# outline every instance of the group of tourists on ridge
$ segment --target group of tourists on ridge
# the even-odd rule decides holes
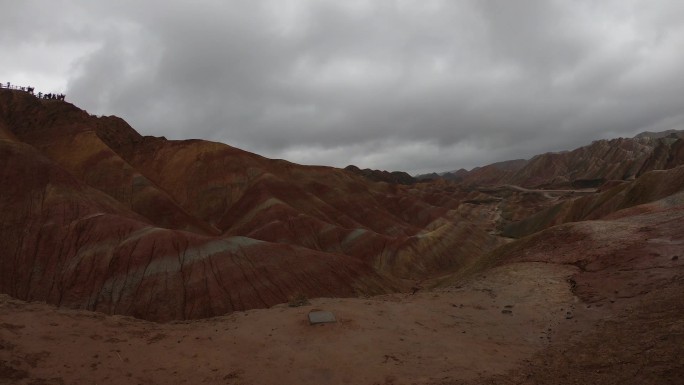
[[[44,94],[41,92],[36,93],[38,94],[34,94],[34,87],[28,86],[29,87],[11,85],[10,81],[6,83],[0,83],[0,88],[4,88],[18,90],[27,92],[32,95],[36,96],[40,99],[47,99],[58,100],[65,101],[65,94],[49,93]]]

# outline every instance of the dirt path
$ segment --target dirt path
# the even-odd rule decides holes
[[[43,304],[25,303],[0,295],[0,381],[16,384],[316,384],[410,384],[435,383],[453,379],[475,379],[506,373],[546,347],[556,336],[583,327],[573,315],[577,299],[572,295],[567,279],[576,268],[543,263],[517,263],[497,268],[463,286],[431,292],[385,296],[368,299],[315,299],[310,306],[292,308],[282,304],[270,309],[254,310],[211,319],[169,324],[157,324],[124,317],[58,309]],[[312,308],[333,311],[339,322],[311,327],[306,319]]]

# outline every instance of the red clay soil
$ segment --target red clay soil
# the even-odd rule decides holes
[[[0,299],[0,379],[12,384],[130,384],[277,384],[314,383],[339,384],[628,384],[679,384],[684,373],[684,302],[681,295],[684,289],[684,233],[680,225],[684,211],[680,208],[610,221],[584,222],[546,230],[547,235],[514,242],[478,273],[440,289],[362,299],[318,298],[301,307],[278,306],[201,320],[160,324],[129,318],[82,311],[62,310],[41,303],[25,303],[3,295]],[[311,310],[331,310],[337,318],[337,323],[309,326],[306,316]]]
[[[22,302],[0,295],[0,378],[15,384],[48,383],[81,384],[291,384],[314,383],[337,384],[393,384],[432,383],[452,378],[473,379],[507,372],[549,344],[553,334],[575,323],[565,319],[565,310],[576,306],[567,279],[574,271],[573,267],[526,263],[510,265],[490,271],[487,277],[456,287],[433,291],[360,299],[315,299],[308,305],[294,308],[283,305],[220,317],[179,323],[159,324],[123,317],[80,311],[57,310],[49,305]],[[335,324],[308,325],[307,313],[316,309],[332,311],[338,320]]]
[[[635,210],[646,213],[608,221],[592,221],[569,224],[553,228],[509,245],[500,257],[500,263],[529,261],[576,266],[579,270],[570,281],[579,304],[569,315],[583,323],[588,317],[596,321],[592,326],[563,336],[565,342],[551,345],[514,370],[503,375],[472,381],[446,381],[445,384],[583,384],[591,383],[610,384],[680,384],[684,375],[684,263],[684,229],[681,225],[684,215],[684,206],[658,202],[647,209]]]

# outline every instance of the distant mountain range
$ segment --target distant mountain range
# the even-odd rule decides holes
[[[462,169],[441,174],[432,173],[416,176],[416,180],[427,180],[440,178],[470,185],[494,185],[511,184],[533,188],[597,187],[609,180],[630,180],[645,172],[656,169],[671,168],[684,162],[680,155],[684,131],[669,130],[662,132],[643,132],[632,138],[621,138],[609,140],[597,140],[588,145],[569,151],[544,153],[528,160],[520,159],[494,163],[483,167],[477,167],[469,171]]]

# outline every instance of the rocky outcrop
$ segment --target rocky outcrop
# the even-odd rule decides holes
[[[651,155],[646,159],[638,173],[640,175],[652,170],[664,170],[676,167],[684,164],[684,139],[671,136],[669,136],[659,140]]]
[[[669,137],[670,138],[680,138],[684,137],[684,130],[678,130],[671,129],[663,131],[657,132],[653,132],[647,131],[637,134],[634,138],[638,139],[645,138],[653,138],[657,139]]]
[[[406,185],[411,185],[417,182],[417,180],[405,172],[397,171],[390,172],[383,170],[360,169],[356,166],[350,165],[344,168],[346,170],[376,182],[382,182]]]

